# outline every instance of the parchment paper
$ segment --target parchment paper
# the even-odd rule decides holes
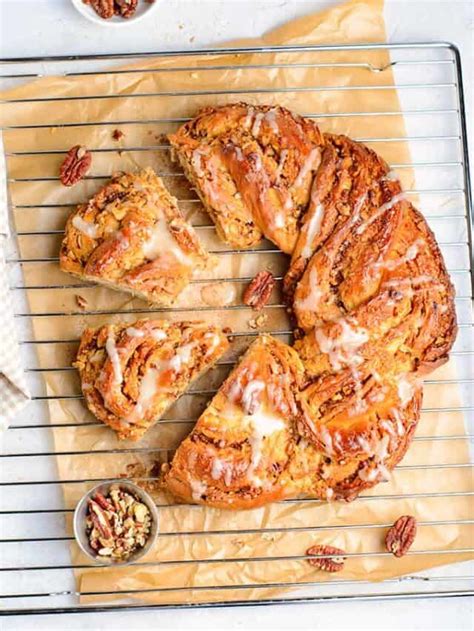
[[[469,558],[468,554],[440,552],[472,546],[472,531],[468,525],[429,525],[431,521],[473,518],[468,496],[414,497],[410,495],[473,491],[470,473],[463,468],[414,470],[398,468],[389,483],[378,486],[353,503],[285,502],[250,511],[234,512],[178,505],[149,485],[161,507],[161,537],[145,561],[161,564],[113,569],[77,570],[78,589],[84,593],[105,592],[109,594],[81,596],[81,602],[104,602],[126,597],[130,590],[153,590],[133,596],[149,603],[170,603],[257,599],[282,594],[284,582],[301,583],[330,580],[334,577],[318,571],[302,559],[254,560],[263,557],[288,557],[302,555],[314,543],[335,545],[358,557],[349,557],[339,579],[367,579],[377,581]],[[150,120],[192,116],[200,106],[243,100],[284,105],[298,112],[342,113],[364,111],[396,111],[400,109],[396,90],[344,91],[294,91],[277,93],[215,94],[218,90],[318,86],[393,85],[392,70],[377,73],[361,67],[304,67],[313,62],[369,62],[375,67],[383,67],[390,59],[385,51],[345,51],[326,53],[290,53],[154,59],[142,61],[137,67],[149,72],[69,78],[45,78],[3,94],[3,98],[64,97],[64,103],[38,102],[5,105],[3,124],[28,125],[50,123],[52,127],[5,132],[6,151],[66,150],[77,143],[112,152],[94,153],[91,176],[107,176],[118,169],[126,170],[147,165],[169,174],[166,183],[182,202],[181,207],[196,226],[210,224],[196,197],[163,148],[149,152],[126,149],[161,145],[161,136],[177,126],[167,122],[101,125],[97,122]],[[135,320],[135,314],[99,315],[78,312],[75,297],[78,293],[88,301],[88,311],[146,308],[145,304],[124,294],[94,287],[75,289],[76,281],[61,273],[56,262],[24,263],[25,285],[38,288],[27,290],[36,340],[77,340],[83,327],[120,319]],[[61,480],[114,477],[120,475],[147,477],[156,463],[165,460],[193,424],[183,419],[196,419],[211,394],[186,394],[166,415],[166,420],[149,432],[139,446],[157,448],[156,452],[56,457]],[[385,39],[381,0],[353,1],[287,24],[258,41],[238,42],[243,45],[377,42]],[[13,211],[17,231],[61,230],[72,204],[84,200],[103,184],[104,179],[89,179],[68,190],[55,181],[11,183],[12,204],[34,206]],[[236,331],[253,333],[248,321],[254,316],[246,309],[195,311],[199,307],[240,304],[244,282],[210,280],[190,286],[175,305],[185,310],[159,313],[159,318],[216,320]],[[84,423],[80,426],[53,429],[56,451],[74,451],[137,447],[133,444],[117,442],[111,429],[85,425],[93,420],[80,400],[60,400],[49,403],[52,423]],[[344,116],[319,119],[323,129],[356,137],[406,135],[401,116]],[[246,278],[265,267],[282,276],[288,263],[282,254],[222,254],[212,279]],[[466,439],[448,441],[414,441],[402,466],[469,462]],[[400,559],[370,554],[383,552],[384,528],[375,524],[389,524],[402,514],[415,515],[421,524],[412,554]],[[10,178],[56,177],[63,154],[9,156],[8,166]],[[465,434],[462,415],[451,414],[448,423],[441,413],[423,413],[416,437]],[[23,258],[57,257],[61,235],[19,237],[20,252]],[[40,367],[70,366],[77,346],[75,342],[38,345]],[[80,394],[79,381],[74,372],[44,373],[48,395]],[[425,388],[425,407],[459,406],[458,387],[447,384]],[[410,159],[406,143],[378,143],[371,145],[390,162],[407,163]],[[224,363],[206,375],[192,389],[207,390],[218,387],[231,367]],[[264,69],[204,70],[205,65],[297,63],[301,67]],[[269,307],[265,330],[288,330],[288,322],[283,309]],[[73,508],[90,483],[63,484],[65,508]],[[200,236],[209,248],[225,250],[210,227],[200,227]],[[253,338],[240,335],[226,360],[236,357]],[[73,564],[89,563],[74,543],[71,550]],[[408,169],[401,172],[404,187],[413,188],[413,174]],[[209,92],[198,96],[177,96],[170,93],[195,89]],[[169,95],[128,99],[127,95],[163,91]],[[451,363],[437,373],[438,378],[455,378]],[[104,99],[68,100],[71,96],[104,95]],[[126,134],[118,143],[111,138],[116,127]],[[66,122],[93,123],[86,127],[61,127]],[[45,312],[69,314],[41,318]],[[55,289],[38,289],[44,285],[61,285]],[[277,290],[272,303],[280,302]],[[58,207],[35,207],[55,203]],[[236,559],[223,564],[219,559]]]

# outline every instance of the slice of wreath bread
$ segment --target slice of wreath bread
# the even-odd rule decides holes
[[[87,203],[79,206],[68,219],[60,252],[60,266],[62,270],[81,278],[113,288],[129,292],[139,297],[162,306],[169,306],[190,281],[194,270],[209,267],[214,261],[203,248],[194,230],[186,221],[178,208],[176,199],[172,196],[151,168],[133,174],[122,174],[114,177]]]
[[[218,360],[228,348],[229,344],[226,336],[218,327],[199,322],[176,322],[152,320],[140,320],[133,324],[121,323],[86,329],[82,335],[80,345],[74,365],[79,371],[82,390],[88,408],[97,418],[114,429],[121,439],[138,440],[163,414],[168,407],[188,388],[191,383]]]

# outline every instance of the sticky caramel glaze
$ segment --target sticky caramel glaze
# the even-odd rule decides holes
[[[296,371],[299,379],[287,379],[297,408],[283,422],[264,443],[266,468],[256,476],[250,459],[256,439],[245,403],[233,400],[226,382],[197,424],[193,437],[178,448],[168,476],[172,490],[185,500],[232,508],[257,506],[271,500],[308,494],[325,499],[354,499],[358,493],[387,478],[408,447],[418,420],[422,396],[421,377],[446,361],[457,332],[453,290],[439,248],[423,217],[405,197],[399,182],[382,159],[366,147],[344,136],[321,133],[313,123],[280,108],[239,104],[205,111],[169,138],[198,191],[203,179],[214,177],[215,187],[221,178],[230,185],[253,231],[252,244],[264,235],[293,257],[284,281],[284,294],[294,316],[296,342],[284,356],[285,374]],[[232,459],[225,466],[231,485],[208,476],[209,470],[224,471],[220,457],[225,451],[229,426],[238,434],[238,452],[242,459]],[[229,379],[236,379],[254,355],[259,357],[258,365],[269,363],[273,344],[267,338],[254,344]],[[191,160],[195,151],[219,156],[219,168],[211,174],[205,159],[197,176]],[[233,223],[228,208],[217,204],[210,211],[221,233]],[[206,449],[199,429],[213,423],[213,449]],[[265,398],[259,413],[276,412]],[[246,247],[248,233],[238,230],[240,247]],[[266,377],[270,387],[275,388],[273,379]],[[194,490],[190,485],[191,467]]]

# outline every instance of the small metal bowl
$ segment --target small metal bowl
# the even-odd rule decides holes
[[[75,538],[79,546],[84,553],[97,564],[108,566],[124,566],[136,562],[147,554],[153,546],[158,535],[159,529],[159,514],[155,504],[150,495],[137,485],[124,479],[118,479],[102,483],[89,490],[81,499],[78,503],[75,510],[73,520],[73,526]],[[92,498],[97,491],[106,496],[109,492],[111,486],[118,486],[125,491],[129,493],[148,507],[151,517],[151,529],[145,545],[126,559],[122,560],[99,556],[94,549],[90,546],[86,530],[86,518],[88,511],[88,500]]]

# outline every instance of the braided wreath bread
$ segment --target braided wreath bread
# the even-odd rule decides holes
[[[170,491],[183,500],[227,508],[251,508],[274,500],[308,494],[324,499],[351,499],[383,479],[403,457],[418,421],[422,398],[421,377],[446,361],[457,331],[453,291],[439,248],[423,217],[404,196],[399,181],[380,157],[363,145],[343,136],[322,133],[314,123],[279,107],[235,105],[206,109],[169,137],[177,157],[216,224],[219,234],[235,248],[254,246],[264,235],[292,257],[284,282],[284,293],[294,315],[296,340],[292,348],[266,335],[255,341],[200,418],[190,436],[178,447],[165,480]]]
[[[194,268],[206,268],[213,260],[201,245],[193,228],[185,221],[174,199],[150,167],[136,174],[120,174],[115,176],[87,203],[79,206],[68,219],[60,252],[60,266],[62,270],[80,278],[128,292],[158,305],[169,306],[190,281]]]
[[[96,417],[116,431],[120,439],[138,440],[162,415],[165,411],[203,372],[211,367],[228,349],[229,342],[220,328],[200,322],[173,322],[154,320],[141,320],[131,324],[111,324],[96,328],[87,328],[82,335],[80,345],[74,365],[79,371],[82,389],[87,406]]]

